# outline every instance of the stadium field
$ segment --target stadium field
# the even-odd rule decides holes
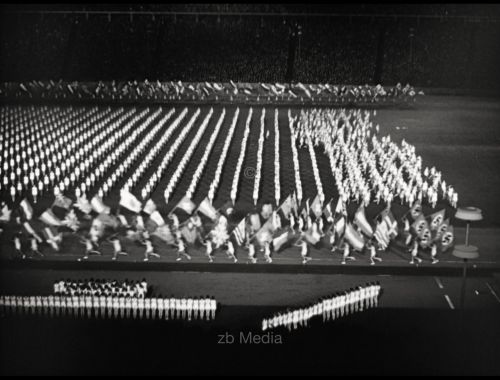
[[[277,341],[276,336],[281,335],[280,343],[248,344],[248,334],[259,335],[256,329],[236,329],[203,325],[189,325],[184,322],[161,323],[147,320],[91,320],[47,319],[28,317],[5,318],[0,328],[2,339],[0,349],[4,359],[0,371],[3,375],[44,374],[74,374],[76,365],[79,375],[121,374],[221,374],[261,375],[280,374],[315,374],[444,375],[498,375],[500,371],[497,358],[499,337],[498,312],[478,313],[466,313],[463,318],[451,310],[391,309],[374,309],[331,323],[312,323],[311,327],[290,333],[278,329],[267,341]],[[280,307],[248,307],[234,306],[223,309],[218,316],[220,323],[230,327],[235,320],[246,320],[270,315]],[[40,349],[42,342],[51,341],[50,349]],[[221,340],[231,342],[229,336],[234,337],[234,344],[219,344]]]
[[[474,4],[327,5],[313,4],[12,4],[0,8],[0,375],[222,375],[275,375],[500,376],[500,7]]]
[[[474,205],[483,210],[484,220],[473,225],[471,240],[480,250],[480,258],[471,266],[466,293],[466,312],[460,313],[461,262],[452,256],[450,250],[440,255],[440,262],[432,266],[427,250],[421,254],[424,262],[416,267],[409,264],[409,255],[400,238],[394,241],[387,252],[380,254],[384,261],[370,267],[366,253],[356,254],[357,260],[341,266],[340,254],[331,254],[326,245],[320,244],[311,250],[312,261],[302,266],[298,247],[286,248],[273,256],[273,263],[246,264],[245,251],[238,249],[239,263],[234,264],[221,252],[215,254],[215,264],[208,264],[203,247],[189,247],[192,262],[175,263],[176,249],[156,239],[155,245],[162,258],[142,263],[144,247],[124,239],[123,246],[130,255],[111,262],[112,246],[108,241],[101,245],[102,257],[91,257],[84,263],[77,261],[84,253],[76,235],[65,233],[59,254],[43,246],[45,257],[24,261],[12,260],[12,226],[6,225],[1,238],[1,255],[4,267],[0,273],[0,288],[3,294],[51,294],[53,282],[60,279],[147,279],[155,295],[186,297],[212,295],[218,300],[218,317],[211,323],[198,323],[153,321],[52,319],[30,316],[3,317],[0,325],[2,365],[1,374],[72,374],[77,367],[80,374],[133,373],[164,374],[210,373],[281,374],[285,373],[434,374],[500,374],[497,357],[499,339],[498,320],[500,309],[498,274],[499,270],[500,225],[497,217],[500,213],[499,182],[500,148],[500,105],[496,99],[440,96],[426,96],[407,107],[370,108],[372,121],[380,125],[380,134],[415,145],[426,166],[433,166],[442,171],[444,179],[458,190],[460,206]],[[310,304],[322,296],[377,280],[382,286],[379,308],[350,316],[329,325],[315,320],[309,328],[292,332],[277,330],[272,333],[281,336],[282,344],[243,344],[240,335],[260,335],[259,321],[285,308]],[[211,106],[191,104],[175,104],[176,114],[187,106],[188,118],[200,107],[200,116],[180,147],[151,197],[165,214],[184,196],[211,134],[224,107],[226,116],[194,197],[198,204],[207,193],[236,109],[235,105],[213,105],[214,114],[168,205],[164,202],[163,191]],[[265,122],[268,132],[263,153],[261,200],[274,203],[274,108],[279,110],[280,135],[281,199],[293,190],[295,185],[286,107],[267,104]],[[252,194],[261,106],[255,106],[236,204],[235,220],[253,210]],[[249,109],[249,105],[242,105],[214,204],[219,207],[228,199]],[[299,148],[304,199],[315,197],[317,191],[309,153]],[[317,151],[317,158],[326,198],[337,198],[327,158]],[[444,207],[455,227],[456,243],[464,242],[464,224],[453,217],[453,209],[441,202],[437,208]],[[143,177],[147,179],[179,134],[180,128],[162,149]],[[114,209],[118,206],[121,181],[104,201]],[[34,207],[36,212],[50,206],[52,199],[43,197]],[[164,116],[174,105],[156,104],[149,107],[149,114],[159,107]],[[391,209],[399,219],[409,208],[395,203]],[[370,219],[382,209],[384,205],[371,205],[365,210]],[[218,345],[221,336],[235,336],[236,344]],[[41,344],[50,340],[50,350],[40,350]],[[347,210],[351,215],[357,206],[351,203]],[[430,207],[424,204],[424,214],[430,214]],[[292,113],[300,112],[300,107],[290,107]],[[30,367],[23,365],[28,356]],[[147,108],[141,104],[138,113]]]
[[[496,98],[480,98],[441,96],[425,96],[406,107],[380,108],[370,107],[368,111],[374,123],[379,124],[381,136],[390,135],[392,140],[398,142],[403,139],[416,146],[416,152],[423,157],[423,166],[435,167],[443,172],[443,178],[457,190],[459,195],[459,206],[476,206],[483,210],[484,220],[472,226],[481,229],[472,235],[480,249],[484,246],[481,259],[486,263],[498,262],[497,249],[500,245],[500,225],[497,217],[500,213],[500,175],[497,169],[500,165],[499,140],[500,104]],[[176,109],[170,122],[186,108],[187,113],[169,139],[149,165],[132,192],[139,198],[146,183],[198,107],[201,111],[151,195],[162,213],[168,213],[186,193],[223,109],[226,114],[193,197],[195,203],[200,203],[207,194],[237,109],[237,105],[153,104],[149,107],[139,106],[132,112],[138,113],[147,110],[143,119],[159,109],[155,122],[171,110]],[[267,105],[253,106],[253,116],[238,184],[238,193],[233,217],[230,221],[234,226],[246,213],[255,210],[252,195],[255,179],[261,111],[265,108],[265,139],[258,207],[264,202],[275,203],[274,158],[274,110],[279,110],[280,142],[280,203],[296,188],[287,113],[297,114],[301,110],[298,106],[288,107]],[[240,105],[234,133],[230,143],[214,205],[218,209],[229,199],[238,159],[240,155],[246,120],[250,109],[249,105]],[[213,107],[213,114],[167,205],[164,198],[164,191],[172,175],[177,169],[209,109]],[[61,251],[57,253],[46,247],[41,248],[46,260],[76,260],[83,252],[84,247],[73,234],[65,233]],[[303,190],[303,201],[315,198],[317,191],[310,156],[306,148],[299,148],[300,174]],[[338,195],[327,157],[317,148],[316,157],[326,199],[336,201]],[[320,244],[311,253],[315,263],[338,263],[338,259]],[[396,241],[386,254],[388,263],[406,262],[404,248]],[[12,255],[12,232],[7,225],[1,239],[3,260]],[[125,240],[123,244],[130,256],[119,259],[126,261],[140,260],[143,247]],[[436,209],[445,208],[452,224],[457,228],[456,240],[463,240],[463,223],[453,218],[453,209],[441,201]],[[104,200],[113,210],[119,203],[119,190],[126,180],[117,183]],[[74,106],[71,110],[66,106],[49,106],[47,113],[57,114],[63,112],[88,112],[89,106]],[[284,249],[277,257],[278,262],[293,263],[295,257],[299,258],[298,248]],[[162,255],[161,261],[174,261],[173,250],[157,239],[156,244]],[[34,207],[39,213],[50,206],[53,198],[45,195]],[[370,221],[384,206],[372,204],[365,210]],[[395,202],[392,209],[397,219],[405,214],[408,208]],[[191,252],[195,260],[204,261],[203,247],[192,247]],[[156,141],[152,140],[140,154],[134,163],[137,167]],[[105,257],[90,260],[104,260],[112,245],[104,241],[102,247]],[[357,204],[348,204],[348,210],[351,215],[357,208]],[[454,261],[449,252],[442,257],[442,261]],[[424,214],[431,214],[430,208],[424,203]],[[99,104],[98,111],[104,111],[108,106]],[[133,110],[131,106],[124,106],[124,112]],[[21,113],[26,111],[25,106],[19,106]],[[114,111],[118,106],[109,107]]]
[[[151,285],[151,292],[153,296],[176,297],[203,296],[210,292],[220,303],[220,308],[231,306],[271,306],[290,307],[304,305],[336,291],[347,289],[370,282],[378,281],[384,290],[378,306],[384,308],[431,309],[446,310],[459,308],[461,278],[454,276],[425,274],[420,276],[370,273],[339,274],[331,273],[299,273],[291,271],[280,273],[264,273],[172,271],[153,270],[146,272],[130,269],[118,271],[111,269],[84,271],[75,268],[50,270],[40,269],[23,269],[1,270],[0,286],[5,294],[31,295],[36,293],[49,294],[53,291],[53,283],[62,279],[70,278],[75,280],[89,278],[125,280],[141,280],[143,275]],[[493,275],[469,277],[466,298],[467,308],[473,310],[500,310],[500,283]],[[449,297],[450,303],[444,298],[445,293]]]

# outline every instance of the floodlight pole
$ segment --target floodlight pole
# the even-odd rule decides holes
[[[456,215],[457,219],[466,221],[466,228],[465,245],[456,245],[452,255],[463,260],[462,283],[460,300],[461,318],[463,319],[465,300],[466,282],[468,259],[475,259],[479,257],[478,248],[469,244],[470,225],[471,221],[483,220],[482,214],[480,209],[473,207],[466,207],[464,208],[458,208]]]

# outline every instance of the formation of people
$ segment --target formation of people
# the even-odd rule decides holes
[[[14,315],[85,318],[107,319],[146,319],[169,320],[202,320],[209,321],[215,319],[217,308],[217,301],[211,297],[188,298],[139,297],[125,295],[108,295],[101,293],[87,295],[52,295],[44,296],[38,295],[34,296],[0,295],[0,313],[5,316]]]
[[[73,280],[68,279],[55,281],[53,287],[55,295],[62,296],[123,296],[135,298],[144,298],[148,295],[149,289],[146,279],[133,281],[128,280],[118,281],[116,280],[112,281],[95,279]]]
[[[404,140],[399,144],[392,141],[390,135],[379,137],[379,126],[370,121],[371,111],[356,109],[302,109],[299,115],[292,116],[289,111],[289,121],[294,136],[300,147],[310,145],[322,148],[330,161],[332,172],[339,195],[346,202],[353,200],[363,203],[366,207],[373,201],[377,204],[381,201],[389,205],[397,198],[403,203],[411,207],[417,201],[421,202],[425,199],[435,208],[440,196],[456,209],[458,201],[458,195],[454,188],[442,178],[442,173],[434,167],[422,167],[422,158],[416,154],[415,147]]]
[[[335,320],[354,313],[361,312],[370,308],[377,307],[381,289],[380,283],[376,282],[360,286],[322,298],[314,304],[283,312],[276,313],[273,317],[263,319],[262,324],[262,331],[265,331],[282,327],[288,329],[289,331],[310,326],[311,319],[317,316],[322,316],[322,322],[327,322]]]
[[[238,250],[248,250],[248,263],[257,263],[257,252],[262,252],[265,261],[271,264],[273,253],[293,244],[301,248],[301,258],[304,265],[310,261],[310,248],[325,240],[333,252],[342,251],[342,265],[355,259],[351,252],[370,251],[370,265],[382,261],[377,253],[385,251],[396,236],[403,236],[414,258],[419,249],[430,249],[434,263],[438,263],[437,254],[449,248],[453,241],[453,231],[443,209],[424,217],[422,210],[423,203],[435,208],[440,200],[457,207],[458,194],[436,168],[422,168],[422,160],[410,143],[394,143],[389,136],[379,137],[379,126],[370,121],[371,113],[360,109],[302,109],[297,115],[288,110],[292,163],[295,170],[295,187],[284,201],[280,199],[281,189],[279,172],[274,168],[275,202],[262,201],[263,147],[269,133],[265,120],[265,107],[261,111],[258,155],[253,194],[254,210],[237,219],[233,211],[239,198],[238,184],[243,162],[241,152],[233,176],[231,198],[218,209],[213,206],[241,111],[239,107],[234,111],[207,195],[196,205],[192,198],[225,114],[223,109],[186,195],[172,206],[172,198],[214,111],[164,109],[160,107],[154,109],[81,107],[24,107],[8,106],[1,109],[0,119],[7,126],[0,135],[3,153],[0,157],[1,194],[6,196],[0,207],[0,224],[13,226],[12,251],[16,257],[42,257],[47,249],[59,252],[68,233],[78,236],[86,251],[78,261],[86,260],[92,255],[102,255],[100,246],[107,241],[113,248],[112,260],[128,255],[127,245],[131,242],[145,246],[143,261],[161,258],[156,239],[178,248],[177,261],[191,260],[190,246],[204,244],[209,262],[214,262],[214,250],[221,249],[236,263]],[[308,152],[313,170],[316,197],[304,200],[298,148]],[[319,153],[327,156],[338,199],[326,202],[325,185],[318,164]],[[170,212],[165,216],[164,206],[156,204],[150,196],[168,168],[174,172],[164,193],[164,200]],[[202,124],[177,166],[171,169],[172,159],[201,114]],[[382,202],[387,206],[372,222],[367,220],[365,208]],[[139,160],[146,154],[146,161],[161,157],[160,166],[146,179],[144,161]],[[391,210],[392,203],[399,202],[410,209],[402,220],[396,220]],[[271,144],[276,164],[284,161],[280,144]],[[147,181],[140,198],[133,194],[140,180]],[[275,109],[273,129],[279,137],[279,112]],[[119,204],[107,205],[108,199],[119,190]],[[351,204],[360,205],[354,215],[348,215],[346,207]],[[169,141],[182,122],[188,122],[173,141]],[[253,111],[250,107],[245,128],[246,137]]]

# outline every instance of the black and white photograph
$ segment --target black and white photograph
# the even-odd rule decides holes
[[[188,3],[180,4],[17,4],[0,4],[0,375],[114,376],[119,375],[285,375],[500,376],[500,4],[368,4]]]

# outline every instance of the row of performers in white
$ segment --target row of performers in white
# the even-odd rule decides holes
[[[179,319],[190,320],[194,319],[211,320],[215,318],[217,307],[217,302],[213,297],[190,298],[165,298],[159,297],[151,298],[104,296],[60,296],[56,295],[42,296],[30,296],[0,295],[0,310],[3,315],[32,315],[56,317],[66,316],[88,318],[133,318],[162,319],[166,320]]]
[[[381,289],[381,285],[377,282],[358,287],[323,298],[314,304],[306,307],[297,308],[293,310],[288,310],[282,313],[278,313],[270,318],[265,318],[262,322],[262,330],[264,331],[281,327],[286,327],[289,331],[294,330],[300,327],[307,327],[311,319],[321,315],[323,322],[332,321],[356,312],[360,312],[370,308],[377,307]]]

